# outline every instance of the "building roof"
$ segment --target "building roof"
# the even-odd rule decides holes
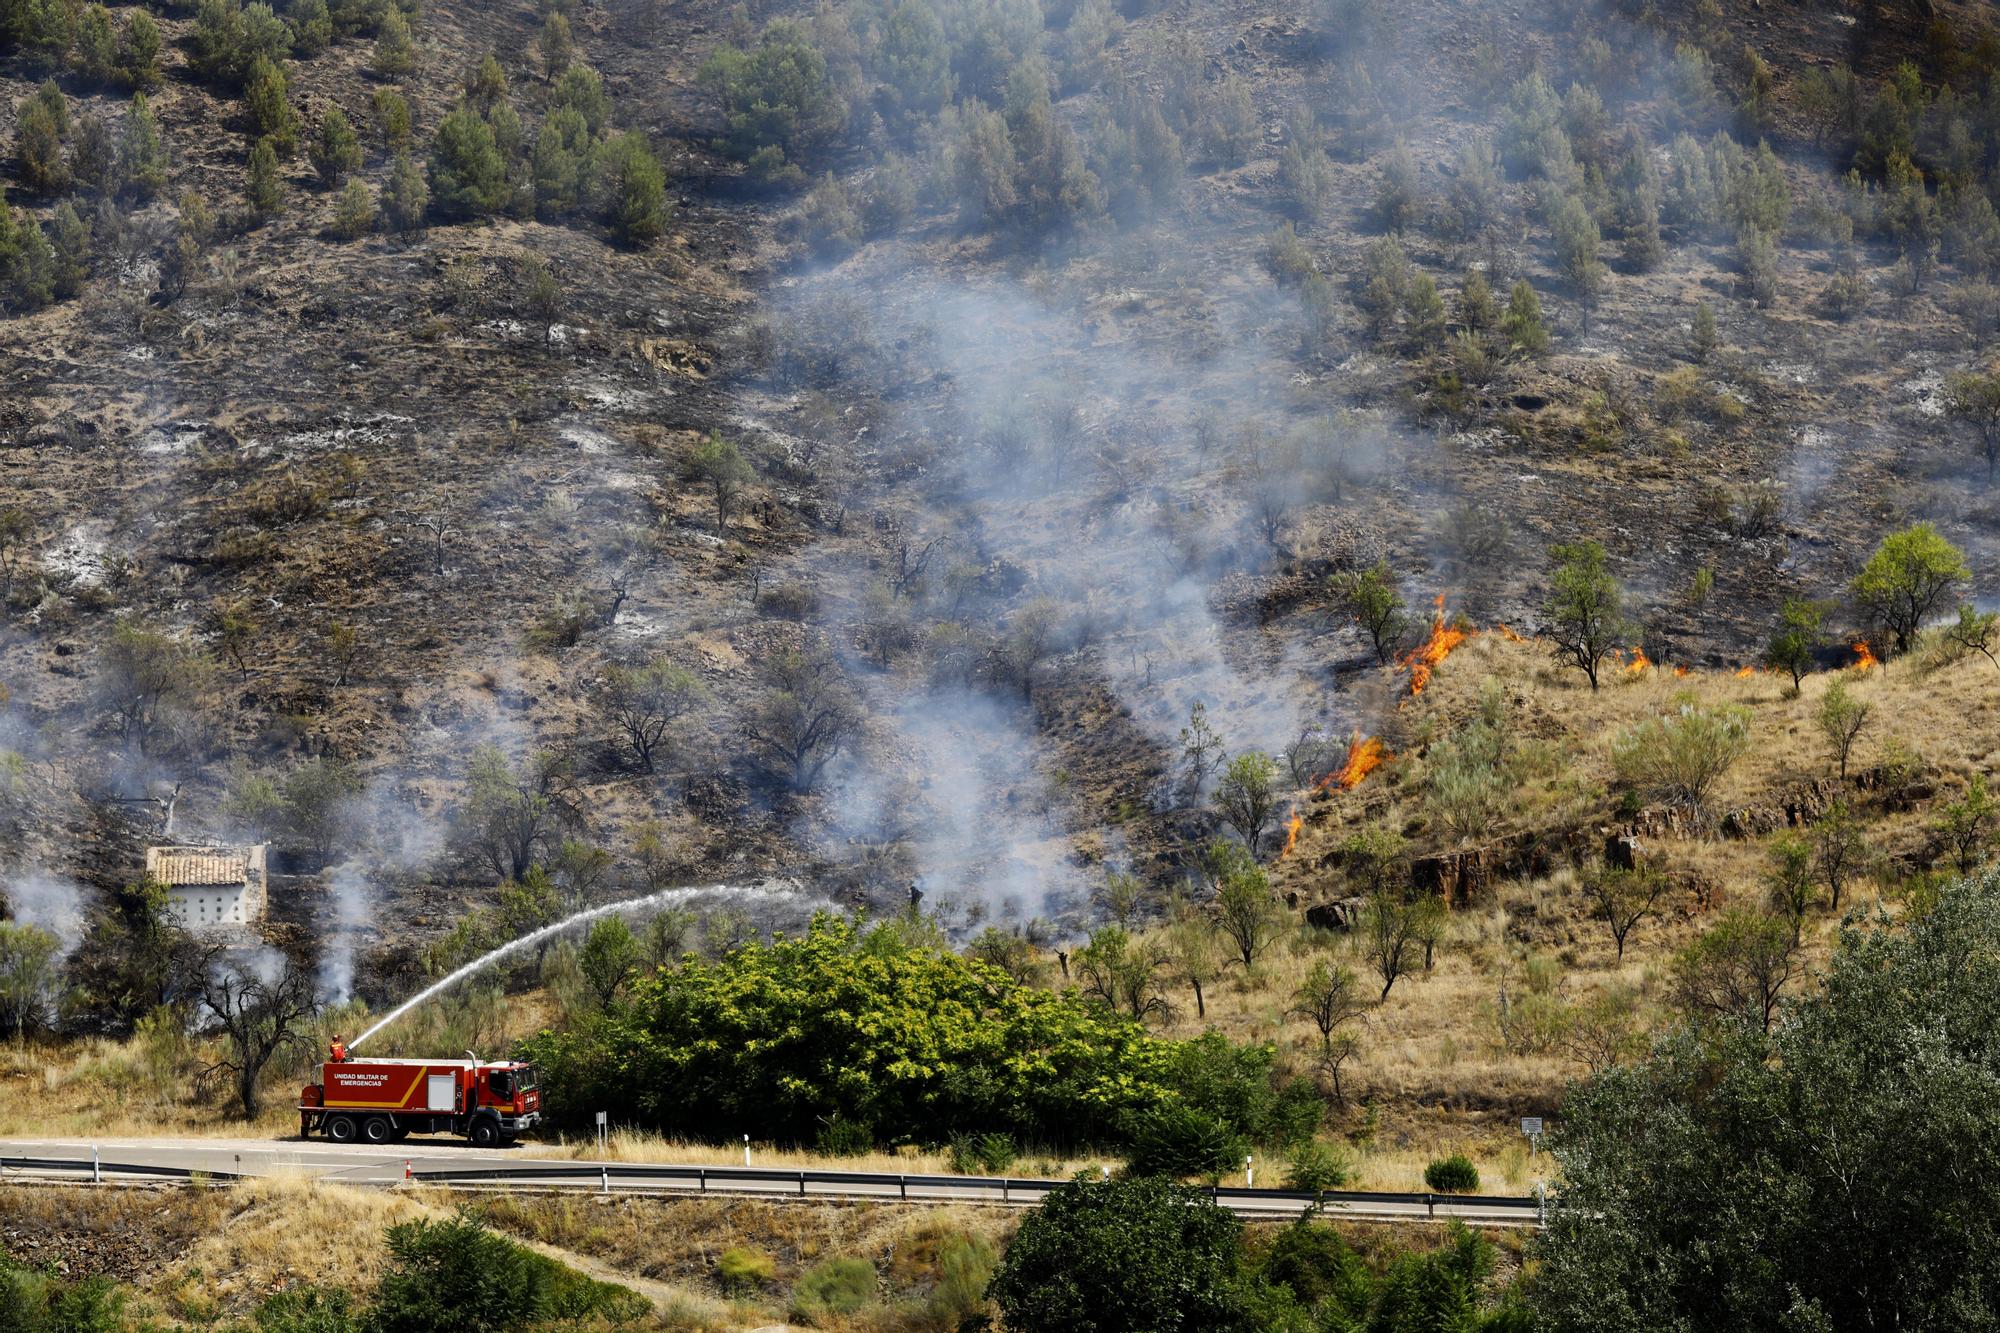
[[[248,880],[248,858],[240,852],[225,852],[200,848],[152,848],[150,871],[154,878],[169,886],[240,885]]]

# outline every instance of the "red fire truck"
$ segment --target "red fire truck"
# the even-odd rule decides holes
[[[391,1143],[414,1133],[459,1134],[479,1146],[495,1146],[509,1142],[541,1121],[540,1097],[534,1067],[514,1062],[483,1063],[477,1060],[351,1059],[323,1064],[321,1083],[304,1087],[300,1101],[301,1137],[308,1137],[316,1130],[335,1142]]]

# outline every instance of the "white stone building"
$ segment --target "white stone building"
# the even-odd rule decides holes
[[[243,847],[158,846],[146,849],[146,872],[149,878],[163,884],[168,892],[170,913],[188,930],[254,926],[261,922],[267,909],[266,844]]]

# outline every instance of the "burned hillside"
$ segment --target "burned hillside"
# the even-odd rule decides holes
[[[1315,845],[1353,746],[1378,733],[1403,760],[1382,787],[1473,715],[1411,707],[1410,654],[1476,628],[1491,642],[1561,643],[1565,571],[1587,569],[1616,591],[1588,664],[1717,675],[1763,664],[1793,619],[1815,670],[1909,645],[1853,578],[1884,538],[1921,521],[1963,558],[1917,619],[1981,612],[1991,579],[2000,224],[1988,193],[2000,148],[1999,53],[1981,8],[1682,4],[1204,6],[963,0],[756,5],[367,3],[80,8],[18,0],[0,6],[10,162],[0,261],[8,312],[0,442],[9,884],[10,911],[77,940],[96,908],[143,916],[120,882],[146,842],[271,841],[280,939],[348,960],[325,974],[379,1007],[490,944],[578,905],[682,884],[788,882],[855,906],[923,902],[961,942],[985,929],[1068,954],[1105,915],[1160,921],[1177,894],[1206,909],[1239,853],[1307,906],[1353,896],[1352,859]],[[1656,795],[1613,773],[1451,841],[1545,834],[1586,863]],[[1402,821],[1414,857],[1465,854],[1431,823]]]

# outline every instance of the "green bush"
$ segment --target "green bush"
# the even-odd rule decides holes
[[[1213,1178],[1242,1162],[1244,1143],[1220,1118],[1178,1100],[1165,1102],[1135,1117],[1130,1132],[1129,1170],[1136,1176],[1200,1177]]]
[[[1479,1186],[1479,1174],[1475,1165],[1461,1153],[1448,1157],[1433,1161],[1427,1165],[1424,1175],[1427,1186],[1434,1191],[1444,1193],[1475,1193]]]
[[[775,1260],[767,1254],[752,1248],[737,1246],[725,1249],[717,1259],[716,1272],[718,1280],[725,1289],[736,1294],[742,1294],[767,1284],[774,1279],[776,1270]]]
[[[950,1144],[950,1158],[953,1171],[962,1174],[986,1174],[995,1175],[1006,1172],[1013,1164],[1017,1153],[1013,1140],[1003,1132],[954,1136]]]
[[[12,1333],[116,1333],[124,1328],[123,1312],[125,1293],[113,1279],[101,1276],[71,1279],[11,1266],[0,1257],[0,1327]]]
[[[384,1236],[394,1264],[378,1285],[370,1324],[375,1333],[457,1333],[467,1327],[513,1328],[548,1320],[578,1320],[599,1317],[614,1321],[635,1318],[647,1308],[644,1299],[623,1288],[591,1279],[489,1230],[475,1215],[465,1211],[445,1220],[420,1219],[388,1228]]]
[[[1249,1333],[1238,1282],[1241,1223],[1198,1191],[1158,1178],[1106,1181],[1081,1178],[1051,1193],[1023,1222],[988,1292],[1004,1314],[1006,1327],[1046,1333]]]
[[[877,1275],[872,1263],[858,1258],[833,1258],[820,1263],[800,1277],[793,1290],[791,1310],[794,1318],[810,1325],[818,1325],[829,1315],[841,1316],[856,1313],[873,1299],[877,1291]]]
[[[938,1251],[936,1284],[926,1304],[926,1311],[936,1326],[947,1329],[958,1328],[967,1320],[978,1318],[987,1308],[986,1293],[998,1261],[998,1252],[994,1242],[983,1236],[967,1234],[942,1244]]]
[[[1344,1154],[1315,1140],[1300,1144],[1293,1150],[1285,1178],[1285,1189],[1317,1192],[1340,1188],[1348,1180],[1349,1164]]]
[[[344,1290],[306,1286],[281,1291],[267,1298],[257,1309],[254,1319],[255,1333],[355,1333],[362,1326],[350,1294]]]
[[[1330,1226],[1300,1220],[1278,1232],[1262,1262],[1261,1275],[1265,1281],[1287,1287],[1302,1305],[1317,1307],[1328,1300],[1353,1317],[1366,1312],[1371,1296],[1372,1278],[1363,1260]]]
[[[873,1132],[868,1125],[836,1115],[822,1126],[816,1138],[816,1147],[820,1153],[835,1156],[856,1156],[870,1152],[874,1146]]]

